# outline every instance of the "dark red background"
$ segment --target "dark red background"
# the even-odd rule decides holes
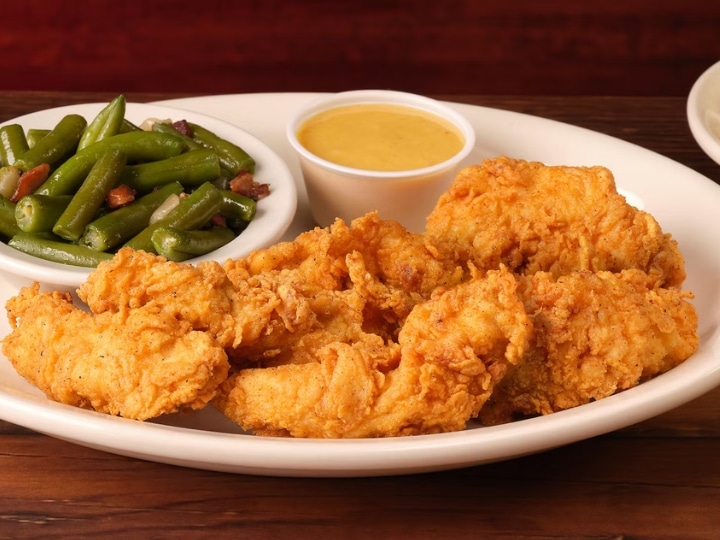
[[[65,2],[50,0],[8,0],[0,11],[0,90],[99,90],[113,92],[243,93],[248,92],[327,91],[372,87],[389,88],[432,94],[587,95],[684,95],[702,71],[720,58],[720,8],[716,0],[589,0],[585,1],[537,0],[361,0],[194,0],[76,0]]]

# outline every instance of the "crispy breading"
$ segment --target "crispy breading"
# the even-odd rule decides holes
[[[534,337],[522,361],[500,384],[481,414],[482,421],[489,424],[508,422],[514,418],[555,412],[598,400],[635,386],[678,365],[694,353],[698,345],[697,314],[690,300],[692,296],[677,289],[666,289],[647,286],[652,280],[641,270],[628,270],[620,273],[602,272],[577,272],[554,279],[548,272],[519,277],[519,292],[534,327]]]
[[[307,351],[340,335],[349,342],[357,337],[352,328],[379,335],[386,340],[396,340],[400,326],[415,305],[427,299],[437,286],[458,283],[464,275],[461,268],[440,257],[435,246],[419,234],[409,232],[397,223],[380,219],[374,212],[346,224],[341,219],[328,228],[317,228],[300,235],[294,241],[281,243],[253,253],[245,258],[226,262],[225,268],[244,306],[252,299],[247,309],[252,315],[247,322],[237,325],[242,339],[237,339],[230,353],[231,358],[249,360],[269,360],[272,356],[274,363],[298,363],[308,356]],[[254,302],[258,291],[263,291],[262,302]]]
[[[215,262],[203,262],[196,266],[168,261],[150,253],[123,248],[110,260],[101,263],[98,267],[78,289],[78,297],[86,303],[93,313],[114,313],[127,314],[138,308],[143,308],[147,313],[156,312],[187,322],[196,330],[210,332],[217,341],[224,346],[233,343],[235,319],[240,316],[235,289],[220,265]]]
[[[502,157],[462,170],[428,219],[426,234],[413,233],[372,213],[345,224],[342,220],[238,259],[220,263],[175,263],[153,254],[123,249],[110,261],[101,263],[77,292],[90,311],[74,306],[69,294],[28,287],[6,304],[13,332],[3,341],[3,350],[19,372],[54,400],[139,419],[211,403],[244,428],[263,435],[328,438],[382,437],[460,430],[472,419],[494,424],[578,406],[623,391],[678,365],[694,353],[698,345],[697,318],[690,293],[680,290],[685,277],[684,261],[676,243],[649,213],[633,208],[617,192],[612,174],[602,167],[550,166]]]
[[[78,290],[78,295],[94,313],[121,312],[140,307],[165,313],[190,323],[194,329],[208,331],[236,357],[259,360],[270,357],[276,351],[309,332],[329,325],[338,318],[363,316],[367,327],[374,326],[377,332],[397,335],[398,322],[404,319],[415,304],[427,297],[437,285],[458,282],[462,277],[461,269],[439,257],[436,248],[421,235],[408,232],[397,223],[380,220],[376,214],[370,214],[347,224],[339,219],[332,227],[305,232],[292,242],[284,242],[250,254],[247,258],[227,261],[223,267],[213,261],[194,265],[166,261],[153,254],[122,248],[112,260],[101,263]]]
[[[226,379],[229,366],[224,350],[209,333],[192,329],[189,324],[177,320],[170,314],[135,309],[123,312],[94,315],[75,306],[69,293],[43,292],[37,284],[25,288],[7,302],[8,317],[14,330],[3,340],[3,352],[21,375],[41,390],[51,399],[67,404],[134,419],[144,420],[168,413],[204,407],[214,396],[220,383]]]
[[[545,270],[557,276],[574,271],[619,271],[632,268],[642,269],[651,276],[656,286],[680,286],[685,278],[684,261],[676,241],[663,231],[653,216],[630,205],[617,191],[612,173],[604,167],[547,166],[541,163],[501,157],[461,170],[428,218],[426,232],[438,242],[448,257],[460,263],[470,260],[481,269],[497,268],[502,263],[516,273],[529,275]]]
[[[476,416],[509,365],[517,363],[523,354],[531,332],[529,321],[516,293],[516,280],[508,271],[498,270],[455,287],[435,289],[431,299],[415,306],[401,327],[398,343],[384,341],[380,336],[355,329],[356,339],[348,343],[345,335],[310,351],[313,361],[302,364],[286,364],[275,367],[242,369],[230,376],[212,404],[244,428],[265,435],[289,435],[297,437],[341,438],[393,436],[462,430],[470,418]]]

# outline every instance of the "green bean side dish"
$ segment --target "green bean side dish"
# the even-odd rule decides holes
[[[39,258],[71,265],[93,268],[123,247],[153,252],[174,261],[183,261],[215,250],[231,241],[244,230],[255,215],[257,201],[269,193],[268,184],[259,184],[254,180],[255,160],[241,148],[200,125],[180,119],[173,122],[157,121],[142,128],[126,119],[126,98],[121,94],[108,103],[90,122],[79,114],[67,114],[51,129],[25,129],[17,123],[0,127],[0,237],[11,247]]]

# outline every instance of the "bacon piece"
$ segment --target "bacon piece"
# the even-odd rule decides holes
[[[173,128],[176,129],[180,133],[191,138],[192,134],[192,129],[187,121],[183,119],[184,120],[179,120],[172,123]]]
[[[124,206],[134,201],[136,194],[134,190],[125,184],[122,184],[109,191],[106,197],[106,203],[109,208],[114,209]]]
[[[10,200],[15,203],[23,197],[32,193],[43,184],[48,177],[50,172],[50,165],[46,163],[41,163],[36,166],[26,171],[20,175],[15,191]]]
[[[230,190],[236,193],[250,198],[256,201],[268,196],[270,192],[269,184],[261,184],[255,181],[253,174],[247,171],[240,171],[235,178],[232,179],[229,184]]]

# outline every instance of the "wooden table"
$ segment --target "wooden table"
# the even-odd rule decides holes
[[[676,410],[621,431],[524,458],[455,471],[408,476],[355,479],[310,479],[259,477],[215,473],[147,462],[96,451],[38,434],[0,421],[0,538],[45,537],[165,537],[216,538],[225,534],[238,538],[484,538],[493,534],[506,538],[712,538],[720,528],[720,388]],[[491,97],[487,96],[440,96],[456,101],[514,110],[568,122],[619,137],[669,156],[720,183],[720,169],[694,143],[686,124],[684,98],[560,97]],[[109,99],[108,94],[0,92],[0,121],[40,109],[65,104]],[[131,94],[127,98],[142,101],[180,96]]]

